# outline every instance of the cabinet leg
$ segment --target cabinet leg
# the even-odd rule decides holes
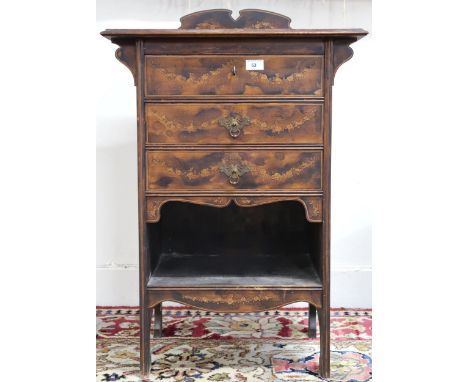
[[[319,372],[321,377],[326,378],[330,378],[330,312],[328,308],[324,307],[325,308],[319,308],[318,311],[320,330],[320,368]]]
[[[151,356],[150,333],[150,329],[152,313],[152,309],[145,308],[141,307],[140,312],[140,371],[143,376],[147,376],[150,374],[151,366]]]
[[[155,306],[154,311],[154,338],[157,338],[162,337],[162,303],[160,303]]]
[[[309,304],[308,327],[308,336],[311,338],[316,338],[317,333],[316,322],[317,311],[315,306],[311,304]]]

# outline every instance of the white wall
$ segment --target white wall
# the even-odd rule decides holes
[[[333,28],[358,27],[371,30],[371,1],[334,1],[317,0],[313,1],[193,1],[97,0],[96,61],[97,79],[97,257],[96,261],[97,279],[97,305],[138,305],[137,178],[136,129],[136,98],[131,73],[114,58],[115,46],[97,33],[107,28],[179,28],[178,19],[183,15],[203,9],[222,8],[232,9],[234,18],[239,10],[249,8],[265,9],[290,16],[292,28]],[[373,80],[368,75],[371,62],[372,40],[369,36],[353,45],[354,57],[340,68],[335,79],[333,107],[332,190],[332,307],[371,307],[371,219],[369,194],[371,178],[368,164],[371,160],[368,136],[372,134],[370,120],[365,116],[368,103],[367,86]]]

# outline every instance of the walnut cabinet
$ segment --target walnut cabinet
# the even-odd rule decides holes
[[[137,92],[138,134],[139,242],[141,328],[141,373],[147,376],[151,371],[150,335],[162,335],[161,306],[162,301],[174,301],[207,310],[222,312],[243,312],[273,309],[295,302],[306,302],[310,305],[309,336],[316,337],[316,316],[320,327],[320,374],[326,378],[330,372],[330,192],[331,107],[333,79],[337,68],[352,56],[350,45],[367,34],[362,30],[308,30],[290,29],[290,18],[266,11],[243,10],[235,20],[227,9],[193,13],[182,18],[179,30],[107,30],[100,33],[119,46],[115,55],[132,73]]]

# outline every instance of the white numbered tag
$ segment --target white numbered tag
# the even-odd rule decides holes
[[[246,70],[264,70],[264,60],[246,60]]]

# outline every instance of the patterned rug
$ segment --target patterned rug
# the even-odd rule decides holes
[[[139,379],[139,322],[138,309],[126,307],[97,307],[97,381],[133,381],[192,382],[224,381],[243,382],[284,381],[324,381],[318,376],[319,348],[319,339],[307,339],[307,310],[300,308],[287,308],[269,312],[238,314],[223,314],[200,311],[183,307],[170,307],[163,310],[163,338],[152,340],[152,366],[151,377],[145,380]],[[371,340],[372,333],[372,310],[351,310],[339,309],[331,312],[331,377],[328,381],[365,382],[372,380]]]

